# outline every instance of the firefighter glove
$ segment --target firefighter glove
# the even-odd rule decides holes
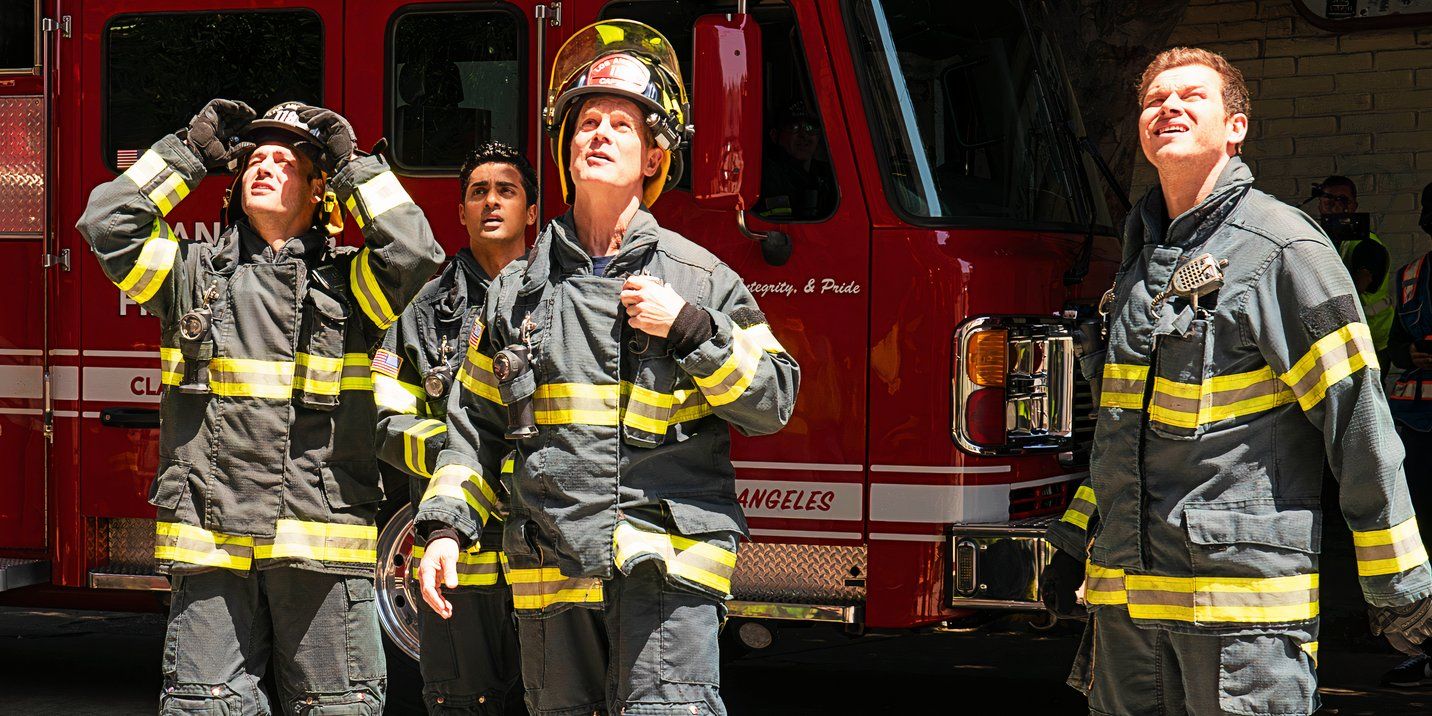
[[[335,173],[354,157],[357,147],[356,136],[350,122],[337,113],[327,108],[304,105],[298,111],[299,119],[317,134],[323,146],[324,163],[331,173]]]
[[[1085,579],[1085,564],[1081,561],[1063,550],[1056,550],[1049,564],[1045,567],[1040,580],[1041,597],[1047,609],[1057,617],[1081,619],[1085,617],[1085,608],[1079,603],[1078,591]]]
[[[226,165],[230,159],[252,147],[251,142],[229,147],[229,140],[258,115],[245,102],[214,98],[191,119],[187,128],[180,131],[180,137],[207,169]]]
[[[1409,604],[1393,607],[1371,607],[1370,612],[1371,629],[1374,635],[1386,637],[1390,644],[1399,651],[1409,655],[1419,655],[1424,653],[1424,646],[1432,633],[1432,597],[1427,597]]]

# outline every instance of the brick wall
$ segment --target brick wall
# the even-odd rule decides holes
[[[1432,240],[1416,226],[1420,189],[1432,179],[1432,26],[1384,31],[1335,34],[1318,29],[1299,17],[1291,0],[1193,0],[1168,44],[1201,47],[1221,53],[1244,72],[1253,98],[1250,137],[1243,152],[1257,179],[1255,186],[1295,205],[1307,198],[1312,184],[1331,174],[1345,174],[1358,183],[1360,210],[1370,213],[1373,230],[1387,243],[1395,268],[1432,249]],[[1140,196],[1155,180],[1154,170],[1139,153],[1134,178],[1135,196]],[[1309,203],[1304,210],[1316,213],[1316,203]]]

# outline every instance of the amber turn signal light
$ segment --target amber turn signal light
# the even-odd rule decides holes
[[[1007,368],[1007,330],[986,330],[970,334],[965,352],[965,370],[970,381],[976,385],[984,387],[1004,387]]]

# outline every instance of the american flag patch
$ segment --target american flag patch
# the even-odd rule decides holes
[[[372,367],[373,371],[396,379],[402,364],[402,358],[395,354],[384,349],[380,349],[375,352],[372,361]]]
[[[479,320],[474,322],[474,325],[469,338],[469,346],[475,349],[479,347],[485,326],[482,321]]]

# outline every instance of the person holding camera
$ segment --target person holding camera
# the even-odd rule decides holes
[[[1404,465],[1410,496],[1416,512],[1423,515],[1432,514],[1432,454],[1432,251],[1399,269],[1393,282],[1396,320],[1392,326],[1388,350],[1392,363],[1402,370],[1389,395],[1389,406],[1406,454]],[[1411,657],[1384,676],[1383,683],[1390,686],[1409,687],[1432,684],[1432,657],[1423,654]],[[1420,226],[1432,236],[1432,182],[1422,190]]]
[[[1388,339],[1394,321],[1395,303],[1390,272],[1390,255],[1380,238],[1369,230],[1367,213],[1358,213],[1357,185],[1347,176],[1331,175],[1313,189],[1318,201],[1320,223],[1337,246],[1339,253],[1357,288],[1378,357],[1386,364]]]

